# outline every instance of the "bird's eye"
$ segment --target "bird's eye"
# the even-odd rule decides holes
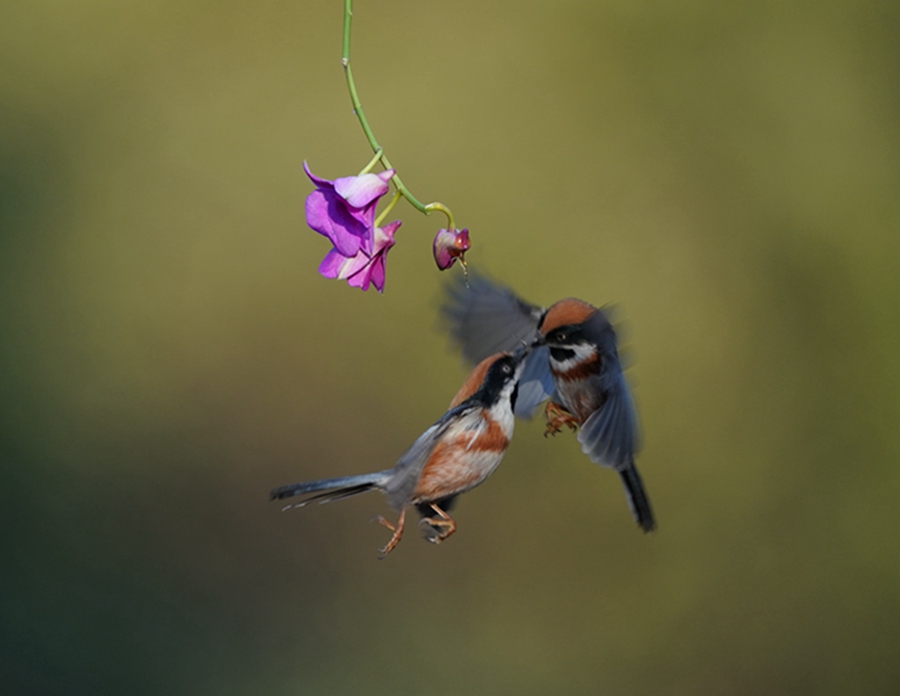
[[[502,366],[502,369],[504,373],[509,374],[511,373],[511,367],[507,364],[506,364]]]
[[[557,341],[562,342],[566,341],[567,337],[567,336],[565,332],[561,332],[557,334]]]

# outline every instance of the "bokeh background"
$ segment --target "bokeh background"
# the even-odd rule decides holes
[[[305,226],[303,160],[328,179],[357,172],[371,156],[350,108],[340,65],[340,1],[31,1],[0,5],[0,468],[2,691],[11,694],[883,694],[900,692],[900,468],[900,53],[897,3],[853,0],[795,3],[357,0],[353,57],[357,80],[371,123],[408,187],[424,201],[441,199],[473,233],[472,263],[542,305],[569,295],[618,306],[645,434],[640,464],[658,515],[659,532],[644,537],[630,520],[616,476],[585,461],[570,434],[545,441],[540,423],[522,423],[500,471],[460,502],[456,537],[435,548],[412,531],[387,561],[375,560],[387,532],[368,520],[390,509],[378,494],[282,515],[266,495],[276,484],[386,468],[443,411],[467,372],[436,321],[442,283],[431,258],[430,241],[443,220],[398,207],[404,223],[388,262],[387,293],[363,293],[315,273],[329,244]]]

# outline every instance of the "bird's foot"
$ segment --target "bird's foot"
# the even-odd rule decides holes
[[[385,558],[396,546],[399,542],[402,536],[404,530],[405,522],[406,509],[404,508],[400,515],[398,522],[396,526],[380,515],[372,519],[379,521],[381,525],[391,530],[393,534],[387,545],[379,551],[379,559]]]
[[[570,413],[561,405],[550,400],[545,407],[545,415],[547,422],[544,436],[555,435],[561,431],[563,426],[568,426],[574,433],[577,429],[579,424],[578,418]]]
[[[438,544],[453,534],[456,530],[457,526],[454,520],[445,512],[434,503],[429,506],[438,514],[438,518],[426,517],[419,521],[419,527],[427,526],[430,528],[425,538],[432,543]]]

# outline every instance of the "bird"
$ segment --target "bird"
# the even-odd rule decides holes
[[[655,516],[634,459],[639,448],[637,413],[619,356],[617,336],[606,312],[580,299],[566,298],[546,308],[533,305],[523,300],[509,288],[480,275],[471,275],[466,284],[450,283],[441,311],[454,341],[459,344],[465,359],[476,363],[485,354],[523,344],[533,347],[526,359],[519,385],[520,393],[515,411],[517,416],[531,418],[544,401],[547,421],[545,435],[556,435],[565,425],[577,431],[583,452],[594,462],[614,469],[621,477],[632,516],[645,533],[656,529]]]
[[[270,500],[282,500],[298,496],[307,496],[302,501],[286,506],[283,510],[304,506],[314,501],[321,503],[337,500],[377,489],[387,496],[389,504],[400,513],[396,525],[381,516],[374,518],[394,533],[386,545],[379,552],[383,559],[397,546],[403,534],[408,507],[414,506],[422,518],[418,524],[426,528],[426,539],[436,544],[442,542],[456,531],[457,525],[449,514],[459,495],[483,483],[498,467],[511,441],[515,419],[513,413],[517,396],[518,381],[529,347],[520,345],[515,352],[499,352],[482,359],[469,375],[451,402],[448,411],[419,437],[392,468],[372,473],[304,482],[276,488],[270,494]]]

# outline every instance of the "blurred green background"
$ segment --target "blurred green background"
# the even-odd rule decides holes
[[[646,443],[639,462],[656,509],[660,530],[645,538],[630,520],[617,477],[587,462],[570,434],[545,441],[540,423],[522,423],[500,471],[459,505],[457,536],[436,548],[411,531],[387,561],[375,560],[387,532],[368,520],[390,509],[377,494],[281,515],[266,495],[276,484],[386,468],[443,411],[467,372],[435,320],[443,280],[431,261],[431,237],[444,220],[399,207],[404,224],[388,262],[387,292],[365,294],[315,273],[329,245],[305,226],[303,160],[327,179],[357,172],[371,156],[350,108],[340,66],[341,2],[33,1],[0,5],[0,360],[1,684],[10,694],[883,694],[900,692],[900,518],[900,360],[900,8],[888,2],[434,2],[357,0],[353,58],[363,104],[388,155],[415,196],[445,202],[474,236],[470,262],[542,305],[569,294],[620,308]]]

